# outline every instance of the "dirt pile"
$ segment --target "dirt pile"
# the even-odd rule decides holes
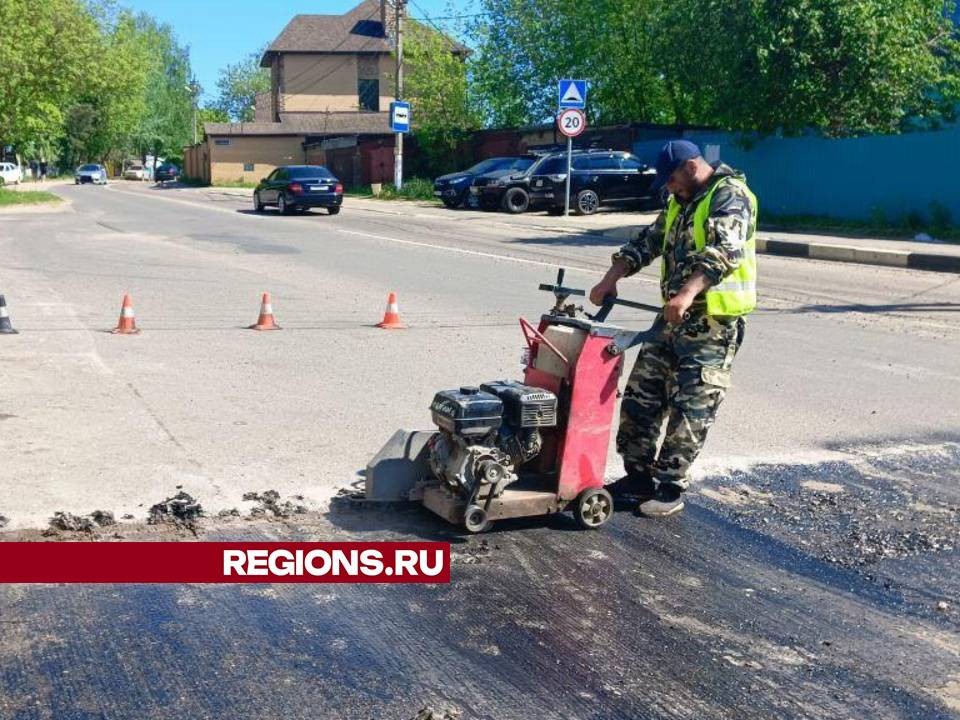
[[[180,491],[174,496],[152,506],[149,510],[147,523],[153,525],[164,523],[173,524],[195,530],[197,520],[203,516],[203,508],[197,500],[184,491]]]
[[[251,516],[270,516],[282,518],[287,518],[291,516],[308,512],[308,508],[303,505],[288,500],[281,502],[279,493],[275,490],[267,490],[262,493],[248,492],[243,495],[243,500],[256,502],[259,504],[251,509]],[[303,501],[303,496],[293,496],[294,500]]]
[[[99,527],[115,526],[116,522],[113,513],[108,511],[96,510],[85,516],[80,516],[67,512],[57,511],[49,521],[49,529],[53,531],[76,532],[83,532],[92,533]]]

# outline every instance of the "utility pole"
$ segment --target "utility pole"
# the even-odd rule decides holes
[[[401,102],[403,90],[403,55],[402,32],[403,17],[406,0],[394,0],[396,33],[396,76],[395,99]],[[402,187],[403,175],[403,132],[397,132],[395,136],[395,156],[394,185],[398,190]]]
[[[198,142],[197,115],[198,111],[198,101],[197,103],[200,88],[195,79],[189,84],[184,87],[191,93],[193,109],[193,143],[195,146]]]

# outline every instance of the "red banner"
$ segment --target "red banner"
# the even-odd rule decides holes
[[[450,547],[448,543],[430,542],[332,542],[310,543],[158,542],[0,542],[0,583],[448,583],[450,579]]]

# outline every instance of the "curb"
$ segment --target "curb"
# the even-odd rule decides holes
[[[846,262],[921,270],[937,272],[960,273],[960,255],[872,248],[865,247],[801,242],[757,237],[757,251],[764,254],[842,262]]]

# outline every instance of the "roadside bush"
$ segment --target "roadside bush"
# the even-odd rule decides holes
[[[907,213],[903,220],[903,224],[905,228],[911,231],[918,231],[924,228],[925,222],[923,216],[918,212],[914,210]]]
[[[399,192],[392,183],[384,185],[378,197],[382,199],[434,200],[433,189],[433,183],[430,179],[416,178],[405,181]]]
[[[952,227],[952,218],[950,210],[944,205],[938,201],[932,201],[929,206],[930,208],[931,228],[936,231],[940,231]]]

